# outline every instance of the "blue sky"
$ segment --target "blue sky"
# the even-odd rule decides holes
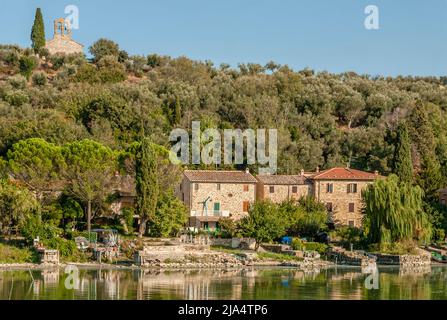
[[[30,46],[29,35],[36,7],[42,8],[46,25],[47,38],[51,38],[53,33],[52,22],[56,17],[65,17],[64,7],[71,4],[79,7],[79,30],[74,30],[73,38],[87,47],[99,38],[106,37],[118,42],[120,46],[131,54],[143,54],[156,53],[175,57],[183,55],[200,60],[211,60],[217,65],[224,62],[234,66],[238,63],[254,62],[264,64],[270,60],[288,65],[297,70],[309,67],[319,71],[341,72],[352,71],[374,75],[433,75],[438,76],[447,75],[447,0],[279,0],[68,0],[0,0],[0,44],[13,43],[25,46]],[[364,28],[365,7],[371,4],[379,8],[380,30],[368,30]]]

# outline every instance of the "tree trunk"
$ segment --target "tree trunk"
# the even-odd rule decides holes
[[[141,218],[140,224],[139,227],[139,238],[142,238],[144,235],[146,231],[146,227],[148,220],[147,218]]]
[[[87,203],[87,230],[90,234],[91,230],[91,203],[90,199]]]

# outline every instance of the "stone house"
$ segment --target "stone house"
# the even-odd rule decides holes
[[[287,200],[297,200],[312,194],[312,180],[307,177],[302,170],[301,175],[259,175],[255,178],[258,180],[257,195],[257,200],[269,200],[275,203],[280,203]]]
[[[447,205],[447,188],[443,188],[438,190],[437,191],[439,198],[439,202],[444,205]]]
[[[367,186],[375,180],[382,177],[377,172],[373,173],[347,168],[342,168],[338,167],[319,172],[312,176],[313,186],[313,194],[316,200],[324,203],[328,209],[329,217],[329,222],[336,226],[341,225],[345,225],[355,227],[361,227],[363,218],[362,209],[363,209],[362,192]]]
[[[83,45],[73,40],[72,39],[72,33],[71,28],[67,20],[61,18],[54,21],[54,34],[53,39],[47,41],[45,47],[51,55],[58,54],[72,54],[83,53]]]
[[[179,195],[187,207],[190,214],[189,223],[189,227],[212,230],[218,228],[218,221],[223,217],[230,217],[236,220],[240,219],[248,213],[249,207],[256,199],[256,194],[257,180],[247,171],[219,171],[197,170],[185,170],[179,191]]]

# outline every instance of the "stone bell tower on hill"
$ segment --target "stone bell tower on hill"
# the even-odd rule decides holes
[[[45,47],[49,52],[51,54],[68,54],[83,53],[83,45],[73,40],[72,39],[72,30],[69,21],[63,18],[59,18],[54,21],[54,34],[53,39],[47,41]]]

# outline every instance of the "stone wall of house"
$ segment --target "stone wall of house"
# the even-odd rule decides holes
[[[249,184],[239,183],[221,183],[219,191],[217,183],[197,183],[199,186],[197,191],[195,187],[196,182],[190,184],[188,181],[184,181],[182,188],[185,202],[191,211],[195,211],[202,215],[203,209],[203,204],[201,203],[209,197],[212,199],[208,202],[208,214],[213,214],[215,203],[220,203],[220,211],[228,211],[234,219],[239,219],[248,213],[244,211],[243,203],[246,201],[250,204],[254,203],[256,199],[256,184],[254,183]],[[248,185],[248,191],[244,191],[244,185]]]
[[[332,203],[332,212],[330,216],[335,225],[348,225],[352,221],[355,227],[361,227],[363,218],[362,209],[363,205],[362,198],[362,190],[364,190],[371,181],[362,181],[328,180],[326,181],[315,181],[314,186],[314,193],[317,200],[325,204]],[[357,184],[357,193],[347,193],[347,186],[352,183]],[[327,193],[327,184],[333,183],[333,193]],[[349,212],[349,204],[354,203],[354,212]]]
[[[61,36],[55,36],[55,38],[49,41],[48,40],[45,47],[49,52],[51,54],[55,54],[59,53],[68,54],[82,53],[83,51],[83,46],[67,37]]]
[[[258,199],[267,199],[275,203],[280,203],[284,201],[293,199],[297,200],[304,196],[311,194],[312,186],[307,184],[303,185],[271,185],[263,184],[259,183],[260,192],[258,192]],[[270,194],[270,186],[274,186],[274,192]],[[297,192],[293,194],[293,186],[297,186]]]
[[[179,199],[183,201],[189,210],[191,206],[190,191],[191,193],[191,184],[184,176],[180,185],[180,190],[179,188],[178,195]]]

